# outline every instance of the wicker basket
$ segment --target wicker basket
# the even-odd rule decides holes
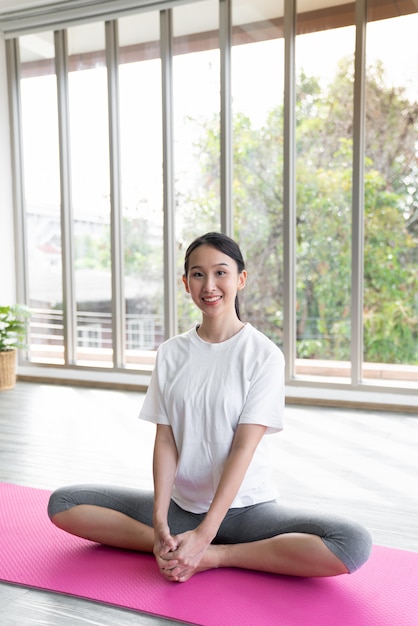
[[[16,349],[13,349],[5,351],[0,351],[0,391],[12,389],[16,383]]]

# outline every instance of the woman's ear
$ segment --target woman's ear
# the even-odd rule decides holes
[[[238,289],[238,290],[242,290],[245,286],[247,278],[247,272],[248,271],[244,270],[239,274]]]
[[[186,275],[184,274],[183,273],[182,280],[184,284],[185,288],[185,289],[187,293],[190,293],[190,291]]]

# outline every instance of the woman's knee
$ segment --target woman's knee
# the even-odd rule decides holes
[[[329,548],[344,564],[350,573],[354,573],[358,569],[369,559],[372,547],[372,538],[370,532],[363,526],[357,522],[345,521],[338,529],[336,533],[330,536],[324,537],[323,540]]]
[[[354,567],[350,572],[352,573],[358,569],[369,559],[372,549],[373,542],[372,537],[369,531],[362,525],[358,524],[356,532],[356,539],[355,543],[356,547],[354,551],[354,555],[353,559]]]
[[[72,495],[72,490],[66,487],[62,487],[54,491],[50,496],[47,509],[49,518],[53,521],[53,518],[57,515],[67,511],[77,505]]]

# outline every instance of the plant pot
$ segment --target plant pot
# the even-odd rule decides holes
[[[16,357],[17,349],[10,349],[12,350],[0,351],[0,391],[12,389],[16,383]]]

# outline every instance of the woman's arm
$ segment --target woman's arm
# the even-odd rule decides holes
[[[241,485],[256,449],[266,430],[266,426],[250,424],[243,424],[238,427],[214,497],[210,507],[203,521],[195,530],[180,534],[175,539],[178,544],[178,548],[165,554],[164,559],[177,559],[177,567],[168,567],[166,572],[162,567],[162,573],[170,580],[182,581],[188,579],[197,569],[208,547],[216,535],[220,525],[231,505]]]
[[[222,475],[209,510],[199,527],[199,531],[206,536],[210,543],[216,535],[220,525],[230,507],[240,488],[256,449],[265,433],[267,427],[255,424],[240,424],[237,429],[233,441]]]
[[[178,457],[178,453],[171,427],[166,425],[157,424],[157,428],[154,447],[153,464],[154,490],[154,507],[153,524],[155,532],[155,540],[154,553],[157,559],[167,552],[176,548],[176,543],[170,533],[167,520],[168,511],[175,477],[177,468]]]

